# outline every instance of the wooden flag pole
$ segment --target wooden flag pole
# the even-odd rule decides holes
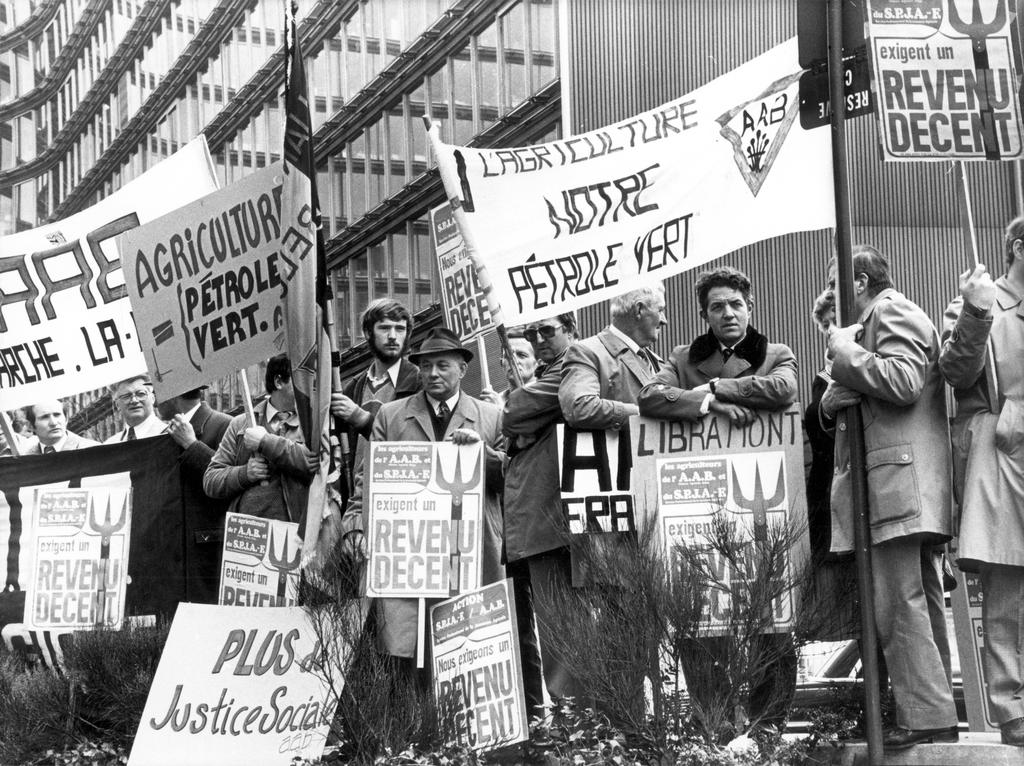
[[[239,373],[243,391],[243,398],[245,409],[249,422],[250,426],[256,426],[256,420],[252,398],[246,370],[243,366]]]
[[[481,373],[481,388],[491,388],[491,383],[489,373],[487,353],[483,335],[478,335],[476,339],[477,345],[477,352]]]
[[[486,265],[479,256],[479,251],[476,245],[474,234],[468,225],[462,199],[456,196],[449,196],[448,200],[451,206],[453,216],[459,228],[466,250],[472,261],[477,274],[478,281],[487,303],[501,345],[508,359],[514,359],[510,348],[502,310]],[[438,155],[441,142],[438,125],[433,123],[427,115],[423,119],[431,146]],[[452,177],[446,163],[438,162],[438,168],[444,182],[446,190],[460,187],[458,179]],[[521,387],[523,382],[517,367],[513,364],[510,368],[515,387]]]

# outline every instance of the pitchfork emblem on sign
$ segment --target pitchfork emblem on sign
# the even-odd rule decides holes
[[[269,554],[270,566],[278,572],[277,605],[283,605],[287,588],[288,575],[296,569],[300,560],[301,548],[297,546],[293,557],[289,560],[288,553],[288,539],[286,535],[280,557],[277,556],[274,538],[274,532],[272,527],[270,534],[269,545]]]
[[[111,502],[108,495],[104,524],[99,523],[96,517],[94,501],[90,500],[89,521],[91,528],[101,536],[101,541],[99,567],[99,584],[97,590],[97,615],[95,624],[100,626],[104,625],[107,591],[107,572],[109,564],[111,536],[121,530],[127,521],[127,498],[123,504],[118,520],[112,523],[111,514]]]
[[[986,150],[986,159],[998,160],[1000,155],[993,107],[991,101],[994,85],[994,76],[990,65],[986,38],[1002,29],[1006,25],[1007,11],[1005,0],[997,0],[994,18],[986,24],[982,19],[982,12],[979,0],[973,0],[971,20],[968,24],[960,16],[955,2],[950,0],[948,7],[948,20],[953,29],[971,40],[974,66],[982,87],[978,88],[979,102],[979,114],[981,122],[983,142]]]
[[[784,463],[780,463],[776,489],[772,497],[766,500],[760,473],[760,466],[759,462],[755,464],[754,493],[753,498],[747,498],[740,488],[735,465],[732,466],[732,491],[734,504],[739,508],[753,512],[754,526],[754,539],[758,541],[767,541],[767,511],[781,504],[785,499],[786,495]]]
[[[454,471],[450,481],[443,474],[440,460],[437,461],[437,468],[434,479],[440,490],[451,493],[452,521],[455,544],[454,549],[450,555],[450,571],[454,573],[454,577],[450,579],[450,595],[454,596],[459,593],[459,582],[461,578],[461,526],[463,506],[463,499],[466,491],[478,484],[481,474],[480,459],[474,460],[474,472],[468,481],[462,481],[461,447],[457,452]]]

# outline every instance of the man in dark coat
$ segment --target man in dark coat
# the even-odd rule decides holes
[[[674,348],[668,364],[638,395],[640,415],[668,420],[697,421],[713,411],[741,428],[754,420],[756,410],[782,410],[794,402],[797,396],[796,359],[788,346],[772,343],[749,324],[753,303],[750,280],[743,273],[731,268],[723,268],[700,275],[695,286],[702,319],[708,324],[708,332],[687,345]],[[762,635],[759,646],[764,658],[762,677],[751,682],[750,718],[775,725],[781,722],[795,686],[796,657],[787,634]],[[684,658],[684,671],[691,694],[697,705],[711,710],[729,683],[723,666],[728,656],[727,639],[702,638]]]
[[[225,413],[214,410],[203,400],[202,388],[197,388],[173,398],[171,405],[175,413],[169,423],[168,432],[181,449],[179,457],[183,481],[186,513],[185,525],[186,545],[186,596],[190,602],[216,603],[217,597],[225,515],[227,507],[226,501],[208,496],[203,488],[203,477],[231,421],[231,417]]]

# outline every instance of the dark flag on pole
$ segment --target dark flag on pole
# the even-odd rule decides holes
[[[329,439],[331,376],[330,341],[327,322],[329,294],[312,140],[312,126],[304,64],[295,22],[296,4],[291,3],[286,40],[286,78],[285,89],[284,174],[282,196],[282,255],[295,267],[284,297],[284,315],[297,411],[307,445],[319,458],[320,468],[311,485],[304,529],[304,561],[308,563],[315,549],[322,517],[327,504],[327,477],[330,456]]]

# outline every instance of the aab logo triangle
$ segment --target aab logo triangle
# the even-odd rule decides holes
[[[800,72],[776,80],[759,95],[736,106],[718,117],[716,121],[721,127],[720,134],[728,140],[733,148],[733,158],[751,193],[756,197],[770,170],[799,112],[798,84]]]

